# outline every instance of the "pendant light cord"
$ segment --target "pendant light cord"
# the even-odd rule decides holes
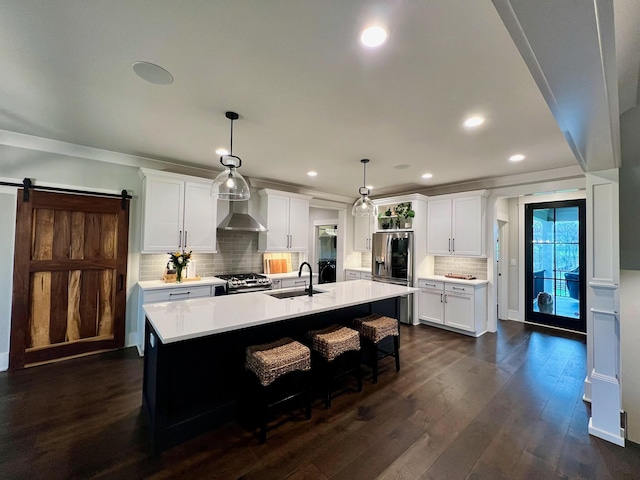
[[[234,119],[231,119],[230,139],[230,155],[233,155],[233,127]]]

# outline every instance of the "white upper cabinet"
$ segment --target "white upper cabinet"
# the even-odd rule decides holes
[[[372,217],[366,216],[359,216],[354,218],[354,251],[371,251],[371,244],[373,225],[373,221]]]
[[[145,169],[140,169],[140,174],[143,178],[143,208],[142,253],[165,253],[176,250],[184,250],[205,253],[214,253],[216,249],[216,200],[210,196],[211,180]]]
[[[260,232],[258,250],[270,252],[293,252],[308,251],[309,202],[312,197],[267,189],[259,191],[260,197],[260,210],[261,218],[266,224],[267,232]]]
[[[486,193],[480,193],[471,195],[461,196],[431,197],[428,202],[427,253],[434,255],[485,256],[485,254]]]

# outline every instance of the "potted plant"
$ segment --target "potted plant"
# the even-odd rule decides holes
[[[411,219],[415,217],[415,212],[411,208],[411,202],[403,202],[396,206],[395,210],[398,215],[398,217],[404,219],[404,228],[411,228]]]
[[[389,229],[390,227],[389,220],[387,213],[388,212],[390,213],[389,209],[387,212],[381,212],[378,216],[379,221],[380,219],[380,224],[382,229]]]

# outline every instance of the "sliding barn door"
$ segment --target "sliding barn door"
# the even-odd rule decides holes
[[[27,365],[100,350],[124,347],[127,251],[129,202],[121,199],[30,191],[28,201],[23,200],[23,191],[19,189],[17,210],[10,356],[10,370]]]

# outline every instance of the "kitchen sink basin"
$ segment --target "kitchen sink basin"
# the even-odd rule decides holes
[[[271,293],[267,293],[267,295],[277,298],[281,299],[298,297],[303,296],[308,296],[308,290],[297,290],[293,291],[278,292],[278,291]],[[327,292],[317,290],[313,290],[313,295],[318,294],[325,293]]]

